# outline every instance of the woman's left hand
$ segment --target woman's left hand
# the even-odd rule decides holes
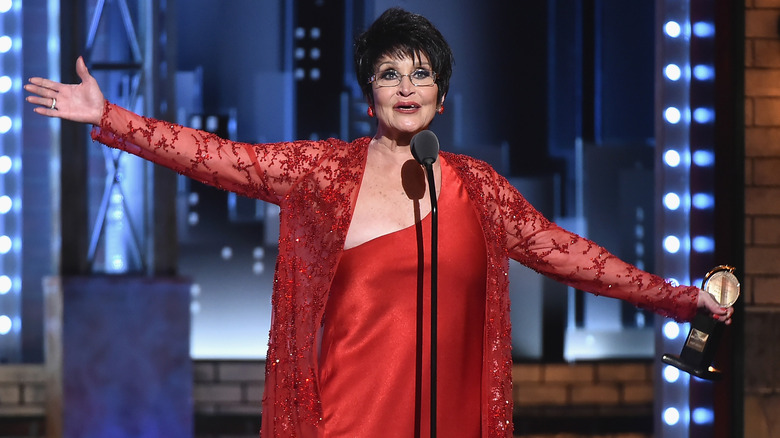
[[[721,306],[710,294],[700,289],[699,288],[698,303],[698,308],[707,310],[711,317],[728,325],[732,324],[731,323],[734,310],[732,306],[727,308]]]
[[[82,57],[78,57],[76,64],[76,71],[82,82],[78,84],[66,84],[39,77],[30,78],[29,83],[24,86],[25,91],[31,93],[25,100],[37,106],[32,110],[41,115],[96,125],[100,125],[104,107],[104,96],[95,78],[90,75]]]

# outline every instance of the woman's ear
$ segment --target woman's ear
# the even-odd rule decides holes
[[[446,95],[442,95],[440,102],[437,109],[438,114],[443,114],[444,110],[444,102]]]

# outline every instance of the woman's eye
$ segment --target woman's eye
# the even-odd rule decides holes
[[[398,74],[396,71],[392,70],[387,70],[379,74],[379,78],[384,79],[396,79],[398,78]]]
[[[414,71],[412,75],[416,79],[425,79],[430,77],[431,76],[431,72],[427,70],[423,69],[419,69]]]

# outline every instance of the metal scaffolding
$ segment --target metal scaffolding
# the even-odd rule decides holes
[[[163,170],[117,150],[92,146],[83,127],[63,124],[62,134],[61,275],[80,275],[93,273],[171,275],[176,273],[175,192],[176,181],[174,172]],[[64,0],[61,7],[62,44],[61,49],[62,78],[65,83],[73,76],[73,60],[82,55],[91,72],[95,76],[108,100],[146,116],[173,121],[176,107],[174,101],[175,41],[172,0]]]

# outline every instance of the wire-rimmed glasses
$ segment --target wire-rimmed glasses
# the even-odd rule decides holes
[[[395,70],[391,69],[386,70],[376,73],[370,77],[368,83],[374,83],[378,87],[394,87],[399,85],[404,77],[408,77],[412,85],[419,87],[425,87],[435,85],[436,73],[423,68],[419,68],[408,74],[401,74]]]

